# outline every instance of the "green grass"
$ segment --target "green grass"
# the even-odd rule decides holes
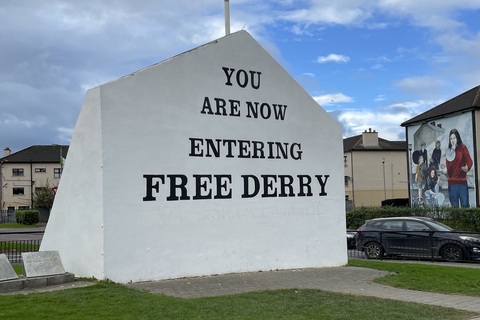
[[[14,223],[0,223],[0,229],[5,228],[11,229],[14,228],[35,228],[38,226],[36,225],[29,225]]]
[[[0,243],[0,252],[14,250],[24,252],[38,251],[39,249],[39,244],[29,243],[10,241],[3,241],[1,242]],[[27,241],[29,240],[24,240]]]
[[[440,293],[465,295],[474,296],[480,296],[480,269],[460,267],[440,266],[431,264],[413,263],[400,263],[368,260],[350,259],[348,265],[353,266],[371,268],[393,272],[396,273],[374,280],[374,282],[390,286],[407,289]]]
[[[13,263],[11,264],[13,268],[17,275],[23,275],[23,265],[20,263]]]
[[[89,287],[25,295],[0,295],[0,319],[290,319],[379,319],[386,320],[429,319],[450,320],[471,318],[474,314],[469,312],[446,308],[367,297],[324,292],[317,290],[284,290],[257,292],[229,296],[189,299],[181,299],[138,291],[110,282],[103,281]]]

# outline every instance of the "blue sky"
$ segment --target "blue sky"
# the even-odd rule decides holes
[[[401,123],[480,84],[480,1],[464,0],[311,0],[281,0],[277,1],[243,0],[230,0],[231,33],[245,28],[342,126],[344,137],[357,135],[369,128],[378,131],[380,137],[390,140],[404,140],[406,135]],[[0,148],[9,147],[15,152],[35,144],[68,144],[87,89],[115,79],[211,41],[224,35],[224,0],[106,0],[102,1],[3,0],[0,6]]]

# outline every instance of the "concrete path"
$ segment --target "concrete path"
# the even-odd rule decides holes
[[[480,297],[473,297],[432,293],[394,288],[373,283],[373,279],[386,275],[388,272],[372,269],[353,267],[334,267],[330,268],[324,268],[289,270],[233,274],[157,281],[128,284],[129,287],[154,293],[184,298],[216,296],[233,294],[256,291],[294,288],[299,289],[313,289],[357,295],[368,296],[454,308],[475,312],[479,314],[478,319],[480,320]]]

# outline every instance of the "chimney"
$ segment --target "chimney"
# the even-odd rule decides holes
[[[9,156],[11,153],[11,149],[8,147],[7,146],[4,150],[4,157]]]
[[[362,134],[362,143],[364,146],[377,147],[379,146],[378,137],[378,132],[369,128],[368,132],[366,129]]]

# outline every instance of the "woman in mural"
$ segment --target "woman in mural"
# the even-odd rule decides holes
[[[440,204],[437,200],[437,195],[439,195],[439,191],[438,178],[437,171],[434,166],[431,166],[428,170],[428,175],[425,184],[425,189],[424,191],[425,199],[429,205],[434,206],[436,206]]]
[[[448,181],[448,189],[450,202],[453,207],[459,207],[459,202],[461,207],[469,207],[468,188],[466,174],[472,168],[473,163],[467,148],[463,143],[459,133],[457,129],[451,129],[449,136],[449,147],[446,152],[446,162]]]

